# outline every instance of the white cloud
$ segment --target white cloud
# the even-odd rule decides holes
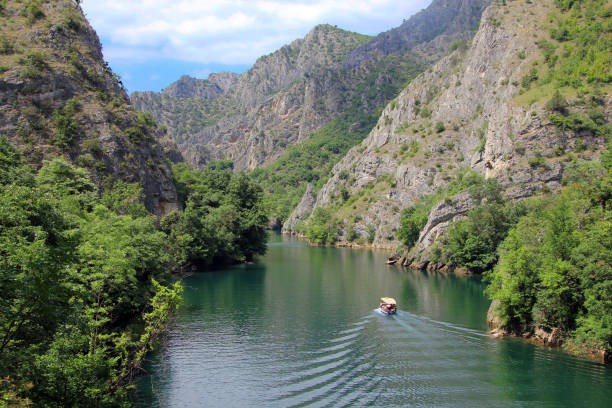
[[[205,64],[216,63],[232,65],[253,63],[257,57],[267,54],[304,35],[318,23],[330,23],[349,30],[373,35],[401,24],[402,20],[428,5],[432,0],[355,0],[349,1],[327,0],[209,0],[203,1],[173,0],[84,0],[82,4],[88,18],[102,39],[106,58],[113,59],[145,61],[155,59],[175,59]]]

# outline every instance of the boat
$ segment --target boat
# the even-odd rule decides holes
[[[380,299],[379,308],[380,312],[384,314],[385,315],[391,315],[396,314],[397,310],[397,303],[395,299],[390,297],[381,297]]]

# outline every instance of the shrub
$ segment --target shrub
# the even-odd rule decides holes
[[[560,113],[564,116],[567,112],[568,104],[566,100],[560,93],[558,89],[557,89],[550,100],[546,103],[546,109]]]
[[[320,244],[334,244],[337,240],[337,226],[332,219],[331,213],[328,209],[320,208],[316,208],[311,218],[307,221],[305,234],[307,238],[311,243]]]
[[[45,17],[45,15],[41,7],[40,1],[36,0],[28,0],[25,4],[22,13],[22,15],[26,17],[30,23],[34,23],[35,21]]]
[[[48,67],[46,61],[45,62],[46,56],[39,52],[30,52],[20,59],[19,63],[23,65],[23,67],[20,72],[19,76],[24,79],[37,79],[42,77],[44,72]]]
[[[400,219],[400,227],[398,231],[398,237],[402,243],[408,247],[412,247],[417,241],[421,230],[426,224],[430,208],[430,206],[423,204],[417,204],[407,208],[402,213]]]

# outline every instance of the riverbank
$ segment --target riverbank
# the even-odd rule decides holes
[[[500,301],[493,300],[487,312],[487,324],[490,329],[489,333],[494,338],[500,339],[506,337],[511,337],[524,340],[536,345],[551,348],[555,348],[577,357],[608,365],[612,362],[612,354],[609,350],[591,347],[586,345],[573,342],[566,336],[560,328],[547,329],[542,327],[535,327],[531,330],[519,332],[508,330],[499,314]]]

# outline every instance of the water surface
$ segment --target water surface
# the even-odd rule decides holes
[[[438,407],[588,407],[607,406],[612,399],[612,371],[602,365],[578,359],[560,352],[514,340],[493,340],[486,335],[485,317],[489,302],[482,293],[484,285],[479,279],[408,270],[383,264],[387,253],[365,250],[309,247],[294,239],[275,237],[269,245],[269,252],[257,265],[246,265],[218,272],[197,274],[184,280],[184,305],[164,345],[152,355],[146,366],[148,374],[139,379],[137,397],[140,406],[167,407],[289,407],[297,406]],[[374,310],[380,296],[394,296],[398,301],[400,310],[396,316],[384,317]]]

